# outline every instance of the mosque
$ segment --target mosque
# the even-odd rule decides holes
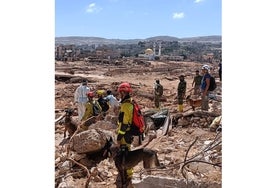
[[[158,54],[156,54],[156,43],[153,44],[153,50],[150,48],[145,49],[144,54],[139,54],[139,58],[140,57],[148,58],[150,60],[154,60],[156,56],[157,58],[157,56],[160,57],[161,55],[161,42],[159,42],[158,45]]]

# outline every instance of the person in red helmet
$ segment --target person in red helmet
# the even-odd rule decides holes
[[[133,108],[132,99],[130,95],[132,91],[132,89],[129,83],[125,82],[124,82],[119,85],[118,90],[121,99],[120,103],[120,107],[118,119],[118,128],[117,139],[117,143],[120,147],[121,150],[120,157],[123,157],[127,151],[130,151],[131,144],[133,140],[133,135],[131,134],[130,127],[132,123],[133,113]],[[132,168],[125,170],[124,175],[125,178],[121,180],[119,173],[117,179],[117,183],[120,183],[127,186],[131,184],[131,180],[133,172]],[[118,165],[122,165],[120,164],[116,164],[116,166]]]
[[[101,113],[102,109],[97,100],[94,100],[94,93],[92,92],[88,92],[87,97],[88,97],[88,101],[85,105],[85,112],[82,118],[82,121],[84,121],[93,116],[97,116]],[[94,123],[92,122],[90,123],[85,123],[80,127],[84,130],[88,130],[87,129],[89,125],[89,124]]]

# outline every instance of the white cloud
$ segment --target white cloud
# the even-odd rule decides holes
[[[194,3],[200,3],[201,2],[205,0],[195,0]]]
[[[173,13],[173,19],[180,19],[184,17],[184,13],[182,12],[180,13]]]
[[[86,12],[90,13],[94,13],[95,12],[96,13],[101,11],[102,9],[103,8],[97,7],[95,3],[90,3],[92,4],[89,4],[86,10]]]

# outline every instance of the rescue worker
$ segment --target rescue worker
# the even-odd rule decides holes
[[[87,95],[88,97],[88,101],[85,106],[85,112],[82,118],[82,121],[84,121],[93,116],[96,116],[100,114],[102,110],[100,105],[99,105],[98,101],[94,100],[94,94],[93,92],[89,92]],[[95,118],[94,120],[87,122],[86,122],[80,127],[84,130],[87,130],[89,125],[95,122]]]
[[[117,114],[119,106],[119,102],[115,96],[113,94],[111,90],[107,90],[106,94],[108,95],[105,97],[104,96],[104,100],[108,101],[110,108],[111,106],[111,111],[115,114]]]
[[[122,157],[128,150],[129,152],[131,148],[131,144],[133,140],[133,136],[130,131],[130,127],[132,123],[133,113],[133,104],[131,103],[132,99],[130,95],[132,91],[132,89],[129,83],[125,82],[124,82],[119,85],[118,89],[118,93],[120,94],[121,99],[120,104],[121,102],[120,107],[118,119],[118,128],[117,139],[117,143],[120,147],[122,152],[121,153]],[[121,180],[121,182],[125,182],[126,186],[127,185],[131,184],[131,180],[133,172],[133,171],[132,167],[131,169],[126,169],[125,173],[124,173],[126,178],[125,180]]]
[[[155,106],[158,110],[160,107],[160,99],[163,94],[163,87],[160,83],[160,80],[158,79],[156,79],[156,81],[154,85],[154,98]]]
[[[184,79],[185,76],[184,75],[180,75],[179,77],[180,81],[178,85],[177,91],[178,105],[178,110],[179,112],[183,112],[183,99],[185,98],[186,90],[186,85],[187,85],[185,80]]]
[[[194,95],[200,95],[200,90],[201,82],[203,75],[202,77],[199,73],[199,70],[196,70],[196,74],[194,78],[192,83],[192,87],[194,87]]]
[[[109,108],[108,102],[105,98],[104,100],[104,96],[105,90],[97,90],[97,93],[96,91],[98,98],[98,102],[100,105],[102,109],[103,115],[105,116],[107,111],[108,111],[110,107]]]
[[[211,77],[209,73],[210,68],[209,65],[203,65],[202,68],[203,77],[201,83],[201,96],[202,102],[201,109],[207,111],[208,111],[209,107],[208,101],[209,102],[208,98],[209,94],[209,90],[208,90],[210,83],[210,77]]]
[[[74,103],[77,104],[78,114],[78,120],[82,121],[81,120],[85,112],[85,105],[88,100],[87,94],[90,90],[90,89],[87,85],[87,80],[85,79],[83,79],[81,84],[76,88],[74,95]]]

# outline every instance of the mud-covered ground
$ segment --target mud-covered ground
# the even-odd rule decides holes
[[[210,131],[209,126],[215,117],[207,116],[203,114],[199,117],[190,116],[189,113],[193,112],[191,107],[185,100],[184,107],[184,113],[177,112],[177,106],[176,91],[179,80],[178,77],[182,74],[186,75],[187,89],[187,95],[192,94],[192,82],[195,74],[195,70],[201,69],[202,63],[190,62],[179,62],[139,61],[138,63],[132,60],[125,60],[115,64],[109,64],[78,62],[55,62],[55,119],[60,116],[64,108],[75,108],[73,101],[73,97],[75,89],[80,83],[82,77],[88,79],[88,84],[92,90],[103,89],[110,89],[116,94],[116,87],[123,81],[129,82],[133,87],[133,97],[142,107],[143,112],[154,109],[154,103],[152,99],[153,93],[153,86],[155,79],[159,79],[164,88],[164,95],[161,104],[161,108],[166,108],[169,110],[171,117],[179,117],[179,123],[172,125],[172,129],[166,136],[162,136],[154,140],[147,147],[156,151],[160,162],[167,167],[163,169],[152,170],[151,174],[157,176],[191,180],[198,182],[204,182],[203,187],[213,187],[213,184],[221,185],[222,175],[221,167],[211,165],[214,164],[221,164],[222,149],[221,146],[221,132]],[[61,170],[66,159],[64,158],[66,150],[61,144],[63,140],[63,126],[55,123],[55,187],[63,187],[66,185],[70,187],[85,187],[87,178],[84,170],[79,165],[74,165],[66,170]],[[117,175],[116,169],[112,160],[106,159],[97,162],[92,159],[92,165],[88,165],[91,176],[89,185],[92,187],[116,187],[114,183]],[[209,102],[210,108],[209,113],[221,115],[221,83],[219,80],[217,70],[217,64],[211,64],[212,68],[211,73],[216,79],[217,85],[217,89],[213,92],[214,96]],[[133,179],[138,181],[147,175],[141,163],[134,168]],[[196,161],[184,166],[185,160],[192,159],[206,161],[206,163]],[[200,112],[200,107],[195,110]],[[183,122],[181,117],[185,115]],[[190,121],[187,125],[184,121]]]

